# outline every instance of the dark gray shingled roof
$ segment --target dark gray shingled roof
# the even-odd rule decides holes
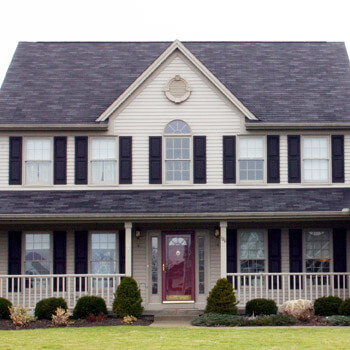
[[[216,213],[267,212],[288,212],[341,211],[344,207],[350,208],[350,188],[326,188],[322,189],[232,189],[210,190],[104,190],[72,191],[0,191],[0,214],[93,214],[166,214]]]
[[[106,42],[102,43],[62,42],[45,43],[35,42],[21,42],[18,46],[0,92],[0,124],[17,123],[94,123],[98,116],[172,43],[168,42],[142,42],[136,43]],[[349,61],[344,43],[311,42],[289,43],[265,42],[184,42],[185,46],[254,114],[263,122],[350,122],[350,72]]]

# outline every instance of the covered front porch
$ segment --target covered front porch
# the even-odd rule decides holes
[[[32,310],[40,299],[51,297],[63,297],[72,309],[79,297],[86,295],[101,296],[106,302],[108,309],[112,310],[113,296],[123,276],[133,276],[139,285],[146,313],[182,310],[203,311],[209,292],[219,278],[225,277],[233,284],[239,308],[243,309],[247,301],[257,298],[274,299],[279,306],[287,300],[304,299],[314,300],[320,296],[336,295],[343,299],[350,297],[350,233],[348,220],[323,220],[316,222],[312,220],[203,220],[171,220],[158,221],[142,220],[133,221],[61,223],[25,223],[2,226],[0,234],[0,296],[8,299],[15,305],[22,305]],[[28,235],[49,234],[48,252],[35,248],[35,253],[43,257],[48,256],[47,262],[38,258],[29,261]],[[114,236],[110,247],[101,242],[97,249],[95,238],[99,235],[108,241],[105,234]],[[13,242],[18,239],[22,242],[13,250]],[[44,265],[49,273],[36,273],[43,270]],[[93,258],[97,251],[101,258]]]

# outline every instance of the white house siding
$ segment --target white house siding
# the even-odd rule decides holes
[[[9,153],[9,137],[7,136],[0,136],[0,188],[8,186],[9,166],[8,167]]]
[[[289,230],[284,228],[284,229],[281,230],[281,272],[289,272]]]
[[[210,249],[210,253],[209,274],[209,283],[210,289],[215,285],[217,281],[220,277],[220,244],[219,239],[217,239],[212,232],[209,236],[210,240],[209,251]]]
[[[5,231],[0,231],[0,275],[3,274],[7,274],[8,272],[8,233]]]

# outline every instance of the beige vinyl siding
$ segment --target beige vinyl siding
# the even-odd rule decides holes
[[[280,183],[283,184],[288,184],[288,150],[287,139],[287,135],[281,135],[280,138]]]
[[[289,272],[290,263],[289,262],[289,230],[285,228],[281,230],[281,272]]]
[[[209,237],[209,250],[210,254],[209,273],[209,291],[213,288],[217,281],[220,277],[220,243],[219,239],[214,236],[213,232],[210,232]]]
[[[350,134],[346,134],[344,137],[344,150],[345,168],[345,183],[350,184]]]
[[[73,230],[68,230],[67,233],[67,237],[66,248],[67,246],[66,255],[66,270],[67,274],[74,274],[75,272],[75,248],[74,239],[75,235]]]
[[[8,232],[6,231],[0,231],[0,274],[8,275]]]
[[[67,137],[67,184],[70,185],[74,185],[75,181],[75,137],[71,136]]]
[[[148,186],[148,148],[149,136],[162,135],[167,122],[177,119],[184,120],[191,128],[193,135],[205,135],[207,139],[207,184],[222,184],[222,134],[236,134],[241,131],[240,122],[242,114],[228,103],[193,66],[182,57],[176,55],[171,58],[169,62],[156,73],[152,80],[145,85],[127,105],[123,110],[114,116],[114,123],[115,135],[133,135],[133,185]],[[163,89],[167,82],[176,75],[177,73],[190,84],[192,90],[191,95],[187,101],[179,105],[170,102],[166,97]]]
[[[147,239],[147,235],[142,233],[140,239],[136,239],[135,235],[133,235],[132,250],[132,270],[133,278],[136,280],[141,292],[141,296],[144,304],[147,303],[148,297],[147,280],[148,282],[147,254],[146,245]]]

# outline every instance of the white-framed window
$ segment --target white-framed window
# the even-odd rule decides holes
[[[91,183],[96,184],[112,184],[116,183],[117,174],[116,139],[114,138],[91,138],[91,156],[90,160],[91,168]]]
[[[152,252],[152,273],[151,277],[152,289],[152,294],[158,294],[159,290],[159,280],[158,276],[159,270],[158,262],[159,258],[159,237],[157,236],[152,236],[151,238]]]
[[[239,267],[241,273],[256,273],[265,272],[266,255],[265,238],[265,232],[261,231],[253,230],[242,230],[239,235]]]
[[[190,182],[191,176],[191,131],[189,126],[183,121],[179,120],[175,120],[167,124],[164,133],[165,145],[164,149],[165,157],[165,182]]]
[[[330,155],[329,154],[329,136],[305,136],[302,138],[303,142],[303,180],[306,182],[329,182],[329,171],[330,167],[329,162]]]
[[[305,250],[305,272],[311,273],[318,272],[330,272],[331,246],[331,235],[330,231],[326,230],[309,230],[304,232]]]
[[[51,236],[50,233],[25,233],[25,252],[24,254],[25,274],[32,275],[46,275],[50,274],[51,266],[51,257],[50,240]]]
[[[117,254],[116,233],[92,233],[91,236],[91,274],[112,274],[117,273]]]
[[[265,156],[264,137],[256,136],[248,137],[239,137],[239,157],[238,161],[239,165],[239,181],[244,182],[248,181],[259,182],[264,182],[264,160]]]
[[[51,184],[52,182],[52,140],[48,138],[25,138],[25,174],[26,184]]]

